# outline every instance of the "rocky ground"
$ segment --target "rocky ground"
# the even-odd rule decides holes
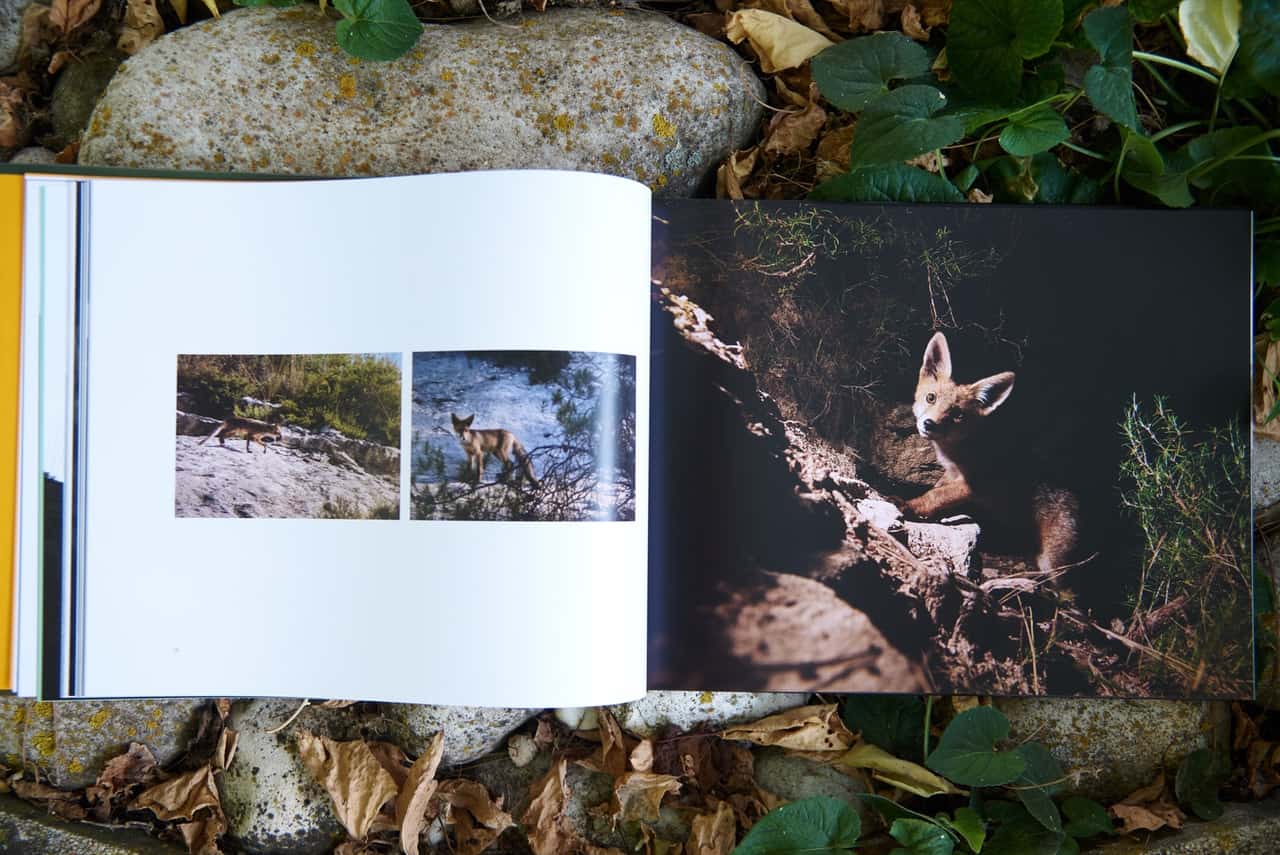
[[[750,65],[726,45],[657,14],[612,9],[554,10],[521,21],[430,26],[417,51],[388,64],[353,64],[333,46],[332,26],[306,5],[296,10],[244,9],[165,35],[122,65],[112,39],[87,45],[58,75],[43,146],[17,151],[13,162],[46,163],[59,150],[80,164],[326,175],[398,174],[507,166],[582,169],[636,177],[662,194],[684,197],[705,188],[718,162],[755,136],[763,115],[763,87]],[[786,561],[784,551],[751,573],[756,597],[708,601],[726,661],[767,689],[791,651],[760,647],[772,620],[810,630],[832,653],[812,677],[814,690],[926,692],[920,650],[906,649],[893,625],[951,627],[974,597],[973,527],[909,524],[820,448],[758,408],[765,430],[755,435],[763,478],[776,478],[782,511],[812,538],[829,538],[820,561]],[[479,781],[518,818],[529,802],[529,785],[551,765],[549,746],[539,743],[530,758],[518,747],[541,733],[534,711],[360,704],[327,709],[310,706],[286,726],[298,702],[245,699],[222,711],[240,746],[216,785],[229,825],[224,843],[250,852],[329,852],[342,836],[333,806],[299,756],[297,734],[304,729],[338,739],[380,739],[415,757],[435,733],[444,732],[443,776]],[[269,454],[196,443],[212,422],[180,423],[176,446],[178,513],[266,516],[316,516],[330,503],[367,510],[386,500],[398,505],[398,458],[330,437],[293,434]],[[1102,800],[1116,798],[1174,768],[1189,751],[1227,739],[1231,709],[1223,702],[995,699],[1012,722],[1014,740],[1037,738],[1071,771],[1072,790]],[[45,703],[0,700],[0,747],[5,764],[60,789],[94,785],[109,760],[134,743],[145,744],[161,766],[180,763],[215,718],[212,702],[187,700]],[[747,721],[805,703],[805,694],[658,692],[612,710],[623,730],[641,737]],[[51,818],[61,803],[44,792],[39,812],[8,797],[0,806],[0,852],[179,852],[186,847],[127,828],[111,830]],[[1230,805],[1224,818],[1138,844],[1147,852],[1273,852],[1277,825],[1275,804]],[[752,753],[758,787],[787,800],[822,794],[853,800],[859,781],[812,760],[758,747]],[[595,812],[611,794],[598,774],[573,766],[567,815],[576,833],[597,845],[628,845]],[[703,348],[726,384],[747,382],[690,306],[674,309],[685,340]],[[12,68],[19,57],[26,0],[0,0],[0,66]],[[1253,489],[1260,509],[1280,495],[1280,444],[1259,448]],[[878,583],[849,596],[840,580],[869,567]],[[596,726],[585,711],[560,711],[559,720],[582,730]],[[681,839],[680,817],[663,810],[664,838]],[[449,0],[452,13],[475,14],[471,0]],[[914,478],[929,465],[903,457],[903,469]]]

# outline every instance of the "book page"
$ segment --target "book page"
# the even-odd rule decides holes
[[[663,200],[654,204],[653,460],[652,491],[665,499],[651,522],[650,689],[1154,697],[1248,697],[1253,685],[1249,455],[1252,222],[1247,210],[1150,211],[1044,206],[857,205]]]
[[[645,691],[649,194],[641,185],[602,176],[544,172],[511,172],[330,182],[245,183],[95,180],[89,184],[86,499],[77,682],[83,695],[273,695],[530,707],[601,704],[637,697]]]

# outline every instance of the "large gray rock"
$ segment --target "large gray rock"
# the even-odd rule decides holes
[[[634,178],[670,195],[688,195],[731,148],[743,147],[758,125],[764,89],[747,64],[726,45],[657,14],[568,9],[527,16],[519,27],[482,22],[428,27],[415,50],[391,63],[357,63],[336,47],[332,20],[309,5],[289,9],[245,8],[164,36],[122,65],[90,121],[79,156],[81,164],[324,175],[401,174],[494,168],[539,167],[604,172]]]
[[[330,797],[305,768],[297,752],[296,735],[300,728],[342,741],[361,737],[359,720],[348,711],[309,707],[282,732],[269,733],[286,722],[302,702],[290,700],[255,700],[233,709],[229,725],[240,733],[237,751],[231,766],[220,776],[220,794],[230,833],[247,852],[285,852],[295,855],[328,852],[344,833],[332,809]]]
[[[181,855],[188,850],[179,844],[163,842],[135,829],[111,829],[96,825],[68,822],[52,816],[45,810],[10,796],[0,797],[0,853],[13,853],[17,855],[35,855],[72,852],[76,855]]]
[[[16,64],[20,47],[21,27],[21,19],[26,9],[32,4],[32,0],[0,0],[0,71]]]
[[[40,769],[47,781],[54,786],[68,789],[86,786],[96,780],[107,760],[126,751],[130,742],[147,744],[161,766],[177,759],[195,733],[198,710],[206,701],[183,699],[114,701],[74,701],[46,702],[6,699],[0,705],[0,749],[7,764],[16,766],[19,759],[28,766]]]
[[[19,150],[8,162],[15,164],[43,165],[56,163],[56,154],[45,147],[33,146]]]
[[[1193,750],[1220,744],[1228,737],[1230,715],[1224,703],[1159,700],[996,698],[994,704],[1011,719],[1010,739],[1017,743],[1030,739],[1044,744],[1060,762],[1071,779],[1064,792],[1083,795],[1103,802],[1116,800],[1153,781],[1162,769],[1172,774],[1182,759]]]
[[[86,126],[98,100],[124,58],[124,54],[112,47],[106,50],[88,53],[70,60],[58,75],[51,97],[50,118],[54,133],[60,145],[65,145],[78,139]]]
[[[1251,488],[1253,505],[1259,511],[1280,502],[1280,443],[1273,439],[1255,434],[1252,440],[1252,467]]]
[[[442,766],[447,767],[467,762],[505,748],[505,737],[540,710],[516,708],[419,705],[415,704],[387,704],[378,717],[368,724],[373,737],[396,743],[412,756],[420,755],[436,732],[445,734]]]
[[[615,705],[609,708],[623,730],[641,738],[657,737],[665,728],[674,727],[686,732],[700,726],[710,730],[719,730],[731,725],[757,720],[804,704],[808,696],[804,693],[765,692],[761,693],[727,692],[655,691],[636,701]]]
[[[828,797],[851,803],[867,819],[868,812],[858,795],[866,789],[857,779],[840,771],[840,767],[770,748],[761,748],[754,752],[754,778],[760,788],[788,802],[815,797]]]
[[[1223,816],[1211,822],[1189,821],[1180,831],[1159,833],[1149,836],[1145,834],[1099,844],[1084,851],[1098,855],[1272,855],[1280,849],[1280,801],[1272,798],[1261,802],[1226,804]]]

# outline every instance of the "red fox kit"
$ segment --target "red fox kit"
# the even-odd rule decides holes
[[[1011,395],[1016,375],[1008,370],[964,385],[953,380],[951,358],[946,338],[940,331],[931,338],[924,352],[913,408],[919,434],[932,442],[944,473],[933,488],[906,503],[906,512],[920,518],[934,518],[963,510],[972,512],[980,525],[993,527],[1018,545],[1035,546],[1037,568],[1046,574],[1067,567],[1078,541],[1079,509],[1077,498],[1068,491],[1036,480],[1022,454],[991,423],[992,416]]]
[[[539,484],[528,455],[522,445],[512,432],[504,429],[473,429],[474,414],[463,419],[451,413],[453,427],[468,458],[468,472],[474,464],[477,481],[482,480],[485,454],[492,454],[502,462],[504,475],[511,470],[513,455],[531,484],[536,488]]]
[[[268,447],[263,440],[268,438],[275,442],[280,442],[282,437],[278,426],[256,420],[233,416],[223,421],[208,435],[198,445],[202,445],[217,436],[221,445],[225,446],[226,439],[230,437],[243,436],[246,442],[245,453],[251,453],[251,443],[255,441],[262,446],[265,454]]]

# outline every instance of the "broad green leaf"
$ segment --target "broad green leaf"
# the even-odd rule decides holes
[[[998,825],[988,839],[982,851],[982,855],[1067,855],[1061,851],[1066,841],[1075,841],[1064,833],[1051,831],[1038,822],[1019,806],[1015,810],[1007,803],[988,803],[987,808],[998,820]],[[997,804],[1003,804],[1007,808],[998,811],[990,810]]]
[[[914,819],[926,822],[935,822],[929,816],[909,809],[894,801],[885,797],[869,793],[857,793],[859,799],[874,808],[887,821],[891,823],[896,820],[905,818]]]
[[[964,123],[955,117],[935,115],[945,106],[946,97],[937,88],[921,85],[906,85],[881,96],[865,108],[859,118],[850,149],[850,161],[855,167],[873,164],[899,163],[957,141],[964,135]]]
[[[1104,807],[1092,799],[1076,796],[1065,799],[1060,807],[1067,820],[1064,825],[1064,831],[1071,836],[1077,838],[1086,838],[1102,834],[1111,834],[1114,830],[1112,820]]]
[[[1242,0],[1241,11],[1240,43],[1233,66],[1233,73],[1252,85],[1267,91],[1273,95],[1280,96],[1280,0]]]
[[[919,796],[927,798],[937,795],[955,795],[966,793],[944,779],[915,763],[895,757],[876,745],[863,743],[856,746],[840,758],[840,764],[854,768],[868,769],[877,780]]]
[[[1004,150],[1015,156],[1031,156],[1048,150],[1069,138],[1070,133],[1061,115],[1046,105],[1031,111],[1015,115],[1000,134],[999,141]]]
[[[895,756],[911,759],[921,759],[925,704],[918,696],[870,695],[849,695],[843,700],[842,717],[850,731],[860,732],[863,739],[886,750]]]
[[[955,810],[954,819],[944,819],[945,815],[940,815],[939,820],[947,827],[961,835],[974,853],[981,853],[986,837],[986,829],[982,818],[977,811],[969,807],[960,807]]]
[[[1178,9],[1179,24],[1186,43],[1188,55],[1206,67],[1223,74],[1234,57],[1239,44],[1241,0],[1181,0]]]
[[[1187,755],[1179,766],[1175,780],[1175,793],[1179,802],[1187,806],[1200,818],[1207,821],[1215,819],[1222,815],[1224,809],[1218,798],[1218,791],[1229,775],[1228,765],[1209,749],[1199,749]]]
[[[1038,189],[1033,201],[1038,203],[1059,204],[1095,204],[1100,194],[1100,187],[1097,181],[1072,170],[1068,170],[1062,166],[1055,155],[1049,152],[1044,152],[1031,158],[1030,171],[1033,179]]]
[[[842,853],[855,848],[861,829],[860,816],[851,804],[831,797],[814,797],[790,803],[769,812],[757,822],[734,850],[732,855],[776,855]]]
[[[1082,14],[1086,9],[1094,4],[1097,0],[1063,0],[1063,19],[1064,29],[1071,30],[1078,26]],[[1179,0],[1167,0],[1175,5]]]
[[[1191,206],[1194,202],[1188,183],[1186,169],[1171,168],[1155,144],[1146,137],[1125,130],[1123,137],[1126,150],[1125,159],[1121,167],[1121,175],[1127,183],[1154,196],[1169,207],[1181,208]]]
[[[931,753],[926,763],[929,768],[958,784],[974,786],[997,786],[1010,783],[1023,773],[1026,764],[1024,758],[1016,752],[996,749],[995,742],[1008,738],[1009,720],[996,709],[988,706],[978,706],[964,712],[954,718],[943,733],[936,750]]]
[[[863,167],[825,182],[814,189],[807,197],[812,200],[823,201],[924,202],[963,202],[965,197],[946,179],[921,169],[900,164],[883,166]]]
[[[1141,131],[1132,88],[1132,23],[1128,9],[1122,6],[1097,9],[1085,17],[1083,27],[1090,44],[1100,53],[1102,64],[1092,66],[1086,73],[1084,81],[1086,94],[1097,109],[1119,124],[1135,131]]]
[[[1015,751],[1024,761],[1024,770],[1013,782],[1014,791],[1030,815],[1052,832],[1061,832],[1063,828],[1060,813],[1051,796],[1060,790],[1063,771],[1059,763],[1044,746],[1038,743],[1028,742],[1017,747]]]
[[[1129,7],[1135,19],[1143,23],[1151,23],[1158,20],[1178,7],[1179,0],[1131,0]]]
[[[959,86],[969,92],[1001,102],[1011,102],[1020,90],[1023,61],[1046,53],[1063,25],[1063,0],[953,0],[947,43],[948,68]]]
[[[1264,142],[1253,145],[1248,144],[1264,132],[1254,126],[1237,126],[1222,129],[1200,136],[1190,141],[1171,156],[1170,162],[1187,171],[1203,166],[1204,170],[1191,180],[1194,187],[1210,191],[1203,201],[1211,205],[1242,204],[1260,208],[1269,207],[1280,194],[1280,163],[1266,159],[1274,155],[1269,143]]]
[[[406,53],[417,41],[423,30],[422,22],[417,18],[407,0],[334,0],[334,6],[344,17],[336,26],[337,41],[346,52],[358,58],[376,61],[392,60]]]
[[[957,188],[963,193],[968,191],[974,184],[981,173],[978,167],[971,163],[953,177],[953,182]]]
[[[929,73],[930,60],[923,47],[901,33],[883,32],[847,40],[824,50],[811,59],[811,73],[823,96],[834,105],[848,111],[860,111],[878,96],[888,92],[890,82],[917,77]]]
[[[952,855],[955,843],[945,830],[936,823],[907,818],[894,820],[888,834],[902,846],[893,849],[889,855]]]
[[[1004,155],[980,162],[994,198],[999,202],[1026,203],[1036,201],[1040,192],[1036,176],[1032,170],[1033,159]]]
[[[1280,284],[1280,240],[1255,242],[1255,254],[1254,267],[1256,280],[1261,284],[1275,286]],[[1263,608],[1260,614],[1270,613],[1271,608]]]

